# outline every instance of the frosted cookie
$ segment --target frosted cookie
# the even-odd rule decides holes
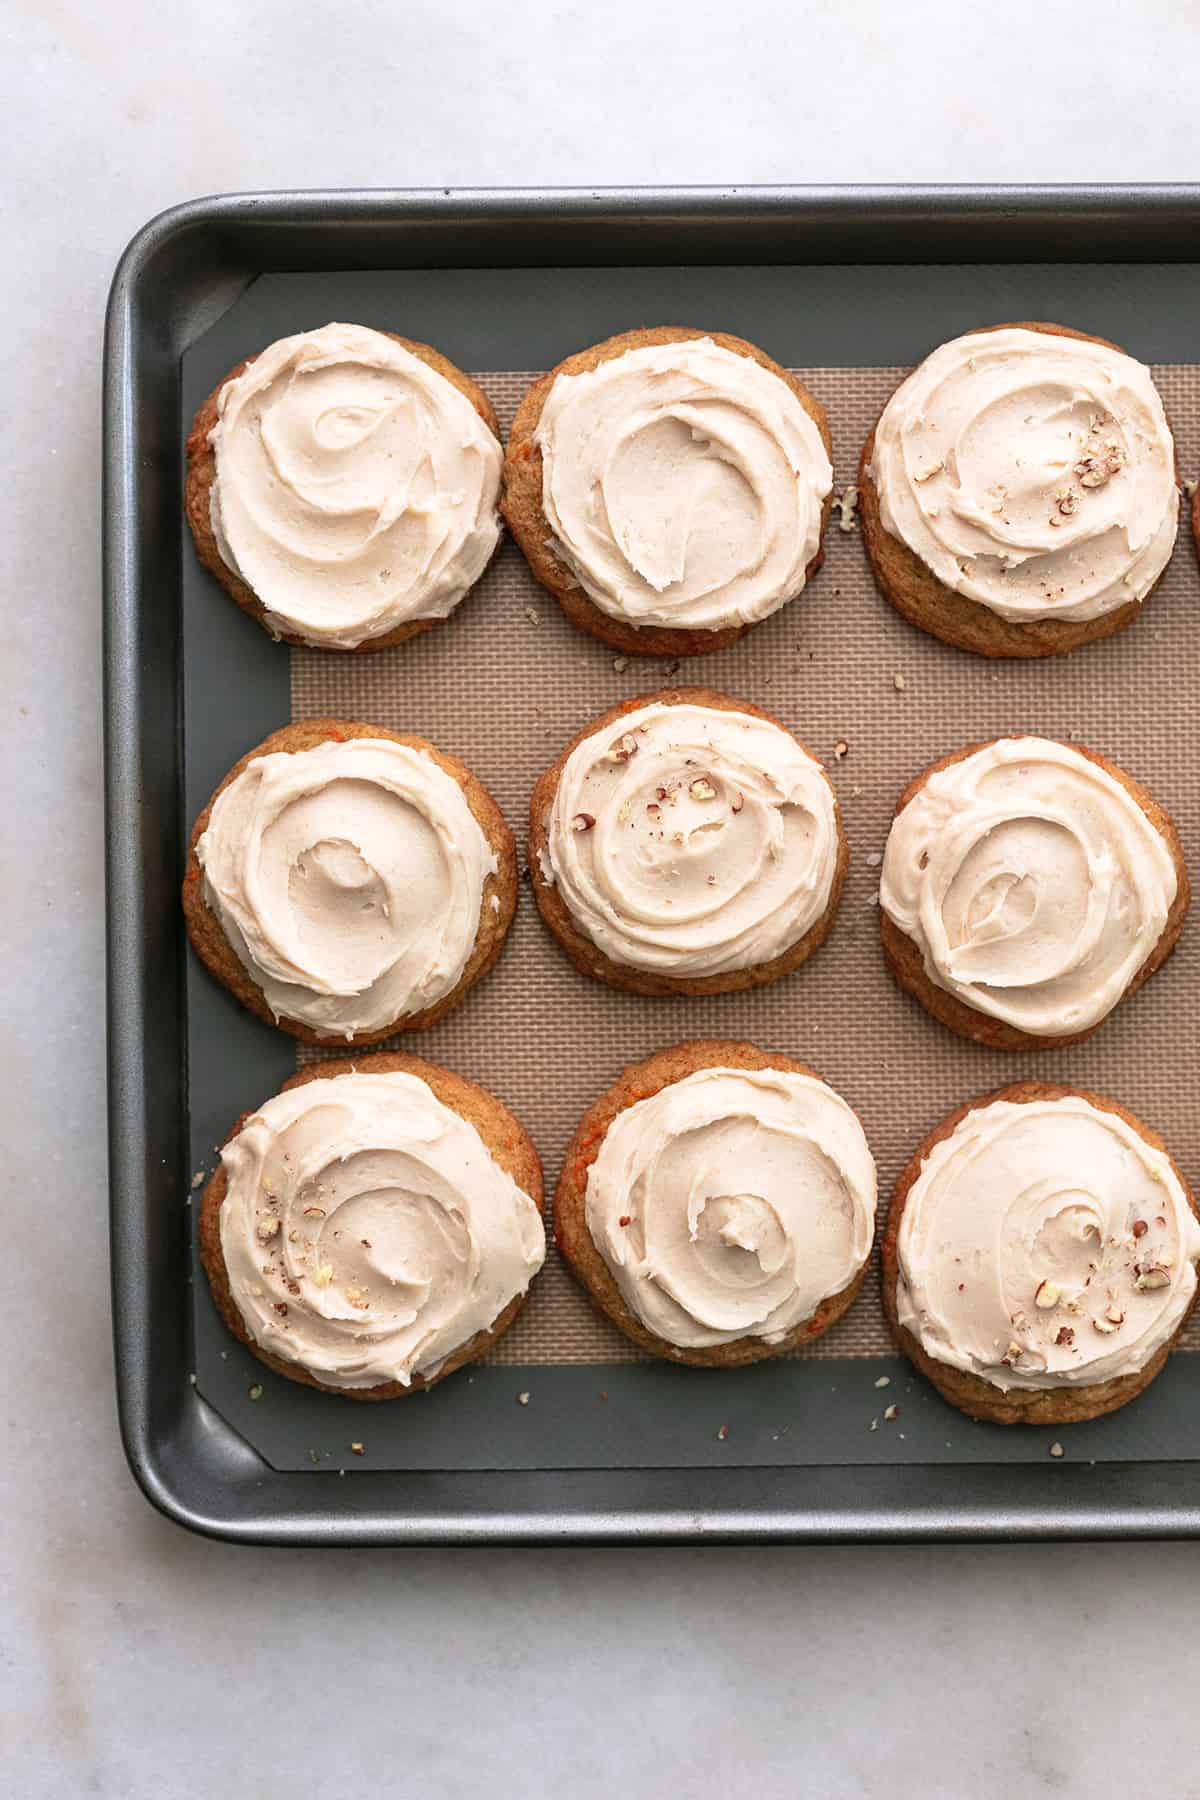
[[[1124,769],[1089,750],[1037,737],[1013,737],[959,750],[930,765],[900,797],[881,869],[880,912],[883,947],[899,984],[950,1029],[992,1047],[1013,1050],[1080,1043],[1166,960],[1180,935],[1191,894],[1179,836],[1170,815]]]
[[[340,650],[367,650],[399,644],[448,615],[482,574],[498,543],[502,456],[494,410],[478,385],[431,346],[361,326],[334,323],[278,341],[234,369],[200,407],[188,437],[185,509],[200,561],[246,612],[287,643]]]
[[[436,1065],[394,1052],[315,1064],[287,1080],[281,1092],[235,1125],[201,1201],[200,1252],[218,1310],[233,1334],[280,1376],[363,1400],[386,1400],[425,1388],[491,1349],[519,1312],[530,1283],[544,1261],[541,1168],[535,1149],[519,1123],[493,1094]]]
[[[723,648],[799,594],[822,559],[821,541],[831,498],[830,440],[824,410],[799,380],[756,347],[729,334],[665,327],[630,331],[569,357],[531,387],[515,415],[505,458],[503,512],[534,573],[581,629],[626,653],[683,656]]]
[[[547,924],[580,970],[616,987],[646,994],[727,992],[769,982],[796,969],[826,939],[833,925],[849,858],[836,798],[822,765],[802,743],[762,709],[703,688],[681,688],[632,699],[588,724],[539,780],[531,799],[529,865],[537,903]]]
[[[517,895],[516,846],[498,806],[470,769],[423,739],[356,722],[325,719],[287,725],[244,756],[224,779],[193,828],[182,898],[191,943],[210,970],[257,1016],[312,1044],[371,1044],[398,1032],[430,1026],[452,1008],[497,959],[513,916]]]
[[[861,1284],[874,1235],[876,1168],[860,1122],[850,1105],[805,1065],[744,1043],[699,1040],[675,1046],[631,1067],[585,1114],[567,1153],[555,1200],[555,1241],[596,1307],[643,1350],[674,1361],[701,1366],[735,1366],[786,1354],[823,1333],[850,1306]]]
[[[1113,634],[1132,622],[1169,561],[1178,526],[1178,492],[1173,437],[1149,369],[1106,341],[1051,324],[1024,324],[982,329],[941,345],[905,380],[888,402],[862,453],[859,486],[864,539],[881,592],[908,620],[946,642],[988,656],[1046,656]]]
[[[884,1303],[900,1347],[949,1403],[976,1418],[1002,1423],[1057,1424],[1097,1417],[1134,1399],[1161,1368],[1196,1299],[1200,1230],[1193,1197],[1158,1136],[1117,1102],[1069,1087],[1023,1082],[965,1104],[928,1135],[897,1183],[883,1242]]]

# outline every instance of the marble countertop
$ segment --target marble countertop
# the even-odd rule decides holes
[[[209,0],[205,8],[19,0],[5,11],[0,68],[9,177],[2,294],[5,689],[0,748],[8,798],[3,911],[4,1037],[6,1452],[0,1465],[0,1786],[25,1800],[72,1795],[415,1793],[451,1800],[491,1790],[643,1799],[811,1794],[1002,1800],[1031,1795],[1200,1794],[1177,1724],[1193,1716],[1195,1546],[364,1553],[252,1552],[190,1538],[152,1513],[126,1474],[116,1433],[107,1309],[99,645],[99,369],[104,294],[119,250],[147,216],[180,199],[219,190],[297,186],[923,180],[1132,180],[1194,177],[1200,28],[1167,0],[1056,17],[1036,0],[962,10],[920,3],[647,5],[485,10],[474,0],[351,1],[321,12],[265,0]]]

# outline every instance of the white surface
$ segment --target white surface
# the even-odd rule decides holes
[[[1177,4],[853,4],[553,4],[531,8],[352,0],[311,12],[295,0],[211,0],[203,7],[10,0],[1,17],[5,186],[2,480],[5,705],[0,710],[0,766],[7,802],[3,848],[5,1247],[6,1452],[0,1474],[0,1788],[15,1796],[393,1793],[445,1800],[490,1792],[641,1797],[845,1795],[1021,1800],[1026,1795],[1200,1795],[1184,1746],[1194,1717],[1193,1589],[1200,1547],[602,1553],[255,1554],[190,1539],[152,1514],[126,1477],[115,1432],[107,1319],[102,1070],[102,891],[99,740],[98,415],[102,305],[115,256],[146,216],[185,196],[248,187],[680,181],[1178,179],[1195,176],[1196,11]]]

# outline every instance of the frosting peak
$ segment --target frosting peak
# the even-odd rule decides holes
[[[544,1231],[538,1206],[496,1162],[472,1124],[435,1097],[427,1083],[411,1074],[354,1072],[298,1085],[275,1096],[254,1114],[220,1153],[228,1184],[219,1222],[222,1251],[236,1308],[257,1345],[278,1358],[303,1365],[330,1386],[354,1389],[435,1376],[448,1357],[493,1323],[515,1297],[525,1291],[544,1260]]]
[[[975,600],[1009,621],[1088,621],[1145,596],[1165,567],[1175,540],[1178,512],[1173,441],[1159,396],[1146,366],[1101,342],[1018,328],[968,334],[939,347],[900,385],[876,427],[872,464],[883,527],[906,544],[945,586]]]
[[[258,757],[219,795],[195,853],[204,871],[204,895],[235,952],[275,1014],[350,1040],[434,1005],[458,984],[476,942],[485,881],[499,864],[458,783],[425,751],[384,739],[352,738],[297,752],[277,752]]]
[[[600,610],[636,625],[711,630],[758,621],[798,594],[820,545],[822,505],[832,486],[832,470],[820,432],[792,389],[770,369],[705,337],[631,349],[585,373],[556,377],[534,433],[543,464],[543,509],[554,535],[554,550]]]
[[[1075,1094],[1061,1098],[1018,1103],[998,1101],[971,1111],[928,1155],[906,1199],[897,1241],[899,1321],[932,1357],[982,1378],[1000,1389],[1032,1389],[1097,1383],[1138,1372],[1170,1339],[1186,1314],[1196,1289],[1200,1225],[1169,1159],[1121,1117]]]
[[[317,646],[353,648],[410,621],[445,617],[481,575],[499,539],[498,500],[502,457],[499,443],[460,389],[390,336],[361,326],[334,323],[272,344],[219,393],[217,424],[209,436],[217,463],[210,504],[214,535],[223,561],[254,590],[275,633],[292,633]]]
[[[1103,767],[1066,745],[1043,738],[1000,739],[930,775],[892,824],[881,871],[880,902],[887,915],[920,949],[928,978],[966,1004],[1036,1037],[1069,1036],[1098,1024],[1115,1005],[1154,948],[1166,925],[1179,882],[1171,849],[1129,791]]]
[[[588,1229],[626,1303],[648,1329],[679,1348],[702,1348],[749,1336],[775,1344],[851,1283],[869,1254],[873,1235],[876,1187],[875,1166],[860,1124],[850,1105],[817,1078],[773,1068],[752,1070],[704,1068],[621,1111],[610,1126],[588,1173],[585,1204]]]
[[[570,754],[559,780],[549,818],[541,872],[558,886],[575,921],[613,962],[673,977],[707,977],[762,964],[790,949],[821,917],[829,904],[839,851],[836,801],[822,768],[787,731],[767,719],[692,703],[650,702],[583,740]]]

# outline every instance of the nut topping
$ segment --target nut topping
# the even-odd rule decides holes
[[[571,830],[580,833],[585,832],[593,828],[596,822],[594,816],[583,811],[573,816],[571,823]]]
[[[1061,1290],[1055,1283],[1047,1279],[1043,1279],[1039,1284],[1035,1294],[1035,1305],[1041,1310],[1050,1310],[1057,1306],[1061,1297]]]
[[[717,796],[717,791],[713,784],[707,777],[701,776],[691,781],[689,785],[689,793],[693,800],[700,802],[714,800]]]
[[[1138,1218],[1132,1223],[1132,1234],[1135,1240],[1139,1239],[1147,1233],[1148,1229],[1148,1224],[1144,1219]]]
[[[276,1218],[268,1218],[259,1221],[256,1227],[256,1233],[260,1241],[264,1243],[269,1242],[281,1229],[280,1220]]]
[[[1144,1267],[1136,1276],[1134,1287],[1139,1291],[1147,1291],[1160,1289],[1169,1285],[1171,1277],[1168,1269],[1159,1263]]]

